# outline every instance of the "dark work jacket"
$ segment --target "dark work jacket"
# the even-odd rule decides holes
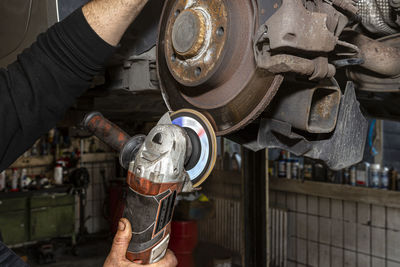
[[[114,47],[108,44],[97,35],[87,22],[80,8],[62,21],[54,25],[45,33],[40,35],[35,43],[18,56],[17,60],[5,69],[0,69],[0,172],[5,169],[23,153],[32,146],[35,141],[55,126],[57,121],[61,120],[67,110],[84,91],[89,87],[93,77],[101,71],[106,61],[114,51]]]
[[[0,69],[0,172],[5,169],[30,147],[41,136],[56,125],[56,122],[63,118],[65,112],[86,89],[90,86],[93,76],[99,73],[107,60],[113,52],[114,48],[101,39],[93,30],[87,22],[80,8],[63,21],[54,25],[45,33],[40,35],[35,43],[18,56],[17,60],[5,69]],[[15,266],[27,266],[24,262],[3,244],[0,242],[0,267]]]

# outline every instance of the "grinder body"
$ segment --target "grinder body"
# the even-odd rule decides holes
[[[134,160],[130,165],[127,178],[127,182],[129,186],[126,205],[123,216],[132,222],[132,237],[131,242],[128,248],[127,258],[133,261],[140,260],[145,264],[159,261],[164,255],[167,248],[170,235],[170,225],[172,218],[176,195],[181,192],[185,182],[188,177],[184,167],[187,149],[187,135],[183,129],[177,126],[171,124],[169,125],[158,125],[149,133]]]
[[[87,115],[82,123],[84,128],[112,147],[120,152],[120,164],[128,170],[127,180],[128,188],[126,203],[123,216],[129,220],[132,226],[132,238],[127,251],[127,258],[132,261],[139,261],[143,264],[153,263],[162,259],[167,249],[170,236],[171,224],[176,196],[181,192],[190,192],[194,190],[193,184],[198,187],[209,175],[215,163],[216,157],[216,137],[212,127],[204,116],[197,112],[189,110],[183,110],[173,113],[166,113],[146,137],[142,135],[131,137],[118,127],[106,119],[99,112],[94,112]],[[176,125],[172,122],[171,118],[175,121]]]

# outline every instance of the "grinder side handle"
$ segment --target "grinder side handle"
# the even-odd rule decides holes
[[[92,112],[87,114],[84,119],[82,123],[83,127],[89,131],[96,136],[105,143],[112,147],[115,151],[120,151],[128,141],[130,137],[127,133],[114,124],[108,120],[99,112]]]

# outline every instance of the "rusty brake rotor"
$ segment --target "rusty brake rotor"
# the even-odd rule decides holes
[[[169,109],[174,110],[188,108],[198,110],[205,114],[213,125],[218,135],[225,135],[242,128],[257,117],[271,101],[282,81],[282,76],[272,74],[257,68],[253,52],[253,41],[254,31],[258,26],[253,1],[249,0],[232,1],[226,0],[167,0],[164,5],[159,31],[157,54],[158,70],[163,96]]]

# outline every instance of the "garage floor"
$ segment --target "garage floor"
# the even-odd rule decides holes
[[[77,266],[94,267],[102,266],[108,253],[110,248],[111,240],[108,241],[107,238],[102,237],[102,238],[97,237],[86,241],[77,246],[77,256],[74,256],[71,252],[71,248],[65,245],[65,242],[59,241],[55,242],[55,251],[54,251],[56,262],[43,265],[38,264],[37,257],[38,254],[35,246],[17,249],[15,251],[19,256],[28,255],[28,262],[31,267],[45,266],[48,267],[73,267]],[[232,258],[234,262],[240,262],[239,258],[221,247],[207,243],[200,243],[196,249],[194,255],[195,265],[198,267],[205,267],[212,266],[212,259],[223,256]]]
[[[70,245],[67,245],[66,240],[61,240],[53,241],[54,247],[55,262],[46,264],[39,264],[37,258],[39,253],[36,245],[23,249],[16,249],[15,251],[19,256],[28,255],[28,264],[32,267],[44,266],[49,267],[62,267],[83,266],[87,267],[102,266],[108,254],[110,248],[111,240],[107,240],[110,238],[100,237],[97,236],[83,241],[77,246],[75,251],[77,255],[73,255]]]
[[[60,258],[58,262],[51,264],[42,265],[34,264],[30,264],[30,266],[34,267],[38,266],[59,267],[74,267],[79,265],[84,266],[91,267],[95,267],[102,266],[104,263],[105,258],[99,257],[84,258],[74,257],[67,257],[63,258]]]

